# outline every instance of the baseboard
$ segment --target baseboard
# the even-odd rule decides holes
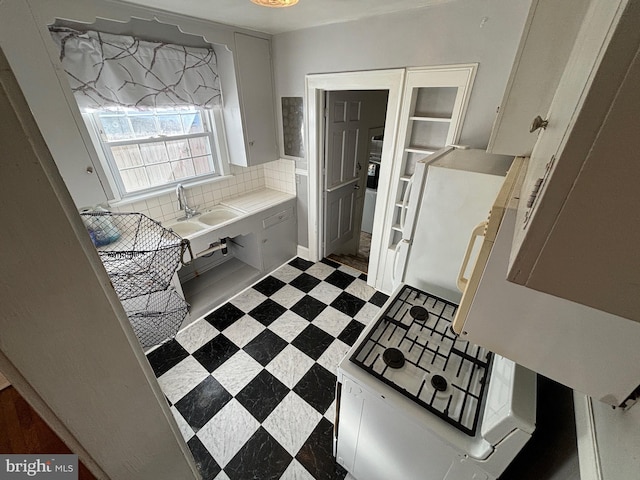
[[[305,260],[309,260],[309,248],[298,245],[297,248],[297,256]]]

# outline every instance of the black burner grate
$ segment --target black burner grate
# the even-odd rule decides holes
[[[488,376],[491,352],[459,338],[450,328],[457,309],[457,305],[418,289],[405,285],[398,294],[351,357],[350,360],[377,378],[467,434],[473,436],[476,431]],[[404,356],[404,366],[394,368],[384,361],[385,351],[398,348]],[[416,306],[424,307],[429,314],[426,319],[415,319],[409,311]]]

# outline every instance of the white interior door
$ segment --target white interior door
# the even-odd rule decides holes
[[[357,220],[359,216],[356,210],[361,189],[361,173],[366,161],[366,147],[366,132],[362,116],[363,101],[361,92],[337,91],[327,93],[326,104],[324,191],[325,206],[324,211],[324,256],[341,251],[360,229]]]

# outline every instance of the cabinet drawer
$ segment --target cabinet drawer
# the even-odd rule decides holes
[[[263,228],[266,229],[274,226],[287,220],[292,217],[293,209],[290,207],[273,215],[268,217],[263,220]]]

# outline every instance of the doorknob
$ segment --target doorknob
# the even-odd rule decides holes
[[[534,118],[530,128],[530,133],[532,133],[541,128],[545,130],[548,125],[548,120],[541,119],[543,118],[539,115]]]
[[[357,190],[361,189],[360,188],[360,186],[356,184],[355,186],[354,184],[354,189]]]

